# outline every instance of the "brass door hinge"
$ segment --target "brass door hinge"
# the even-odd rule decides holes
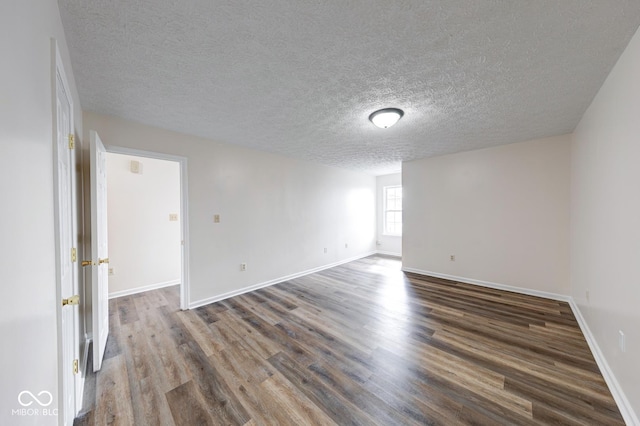
[[[72,248],[71,251],[71,262],[76,262],[77,260],[77,252],[76,248]]]
[[[74,359],[73,364],[73,372],[74,374],[78,374],[79,372],[79,364],[78,359]]]
[[[74,149],[75,147],[75,139],[74,134],[69,134],[68,137],[69,149]]]

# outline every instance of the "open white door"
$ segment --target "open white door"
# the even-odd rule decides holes
[[[90,131],[90,173],[91,195],[91,238],[92,260],[94,264],[92,268],[93,354],[93,361],[94,371],[100,370],[106,346],[109,329],[108,294],[108,247],[107,224],[107,187],[106,164],[106,151],[96,131]]]
[[[58,306],[58,352],[60,364],[58,373],[59,389],[59,420],[62,425],[72,425],[74,418],[81,403],[83,380],[78,372],[79,360],[79,302],[77,232],[76,183],[74,169],[76,163],[73,118],[73,104],[56,41],[52,39],[52,54],[55,58],[52,70],[54,76],[53,133],[54,185],[56,256],[56,271],[57,291],[60,298]],[[46,394],[51,398],[51,389],[39,393]]]
[[[54,112],[56,117],[56,143],[54,155],[55,163],[54,175],[56,184],[54,188],[56,196],[55,201],[56,208],[55,212],[57,248],[56,252],[58,277],[62,305],[60,313],[62,369],[62,400],[63,408],[62,413],[64,425],[72,424],[76,411],[76,394],[81,387],[78,382],[79,376],[75,370],[78,360],[78,351],[79,345],[78,338],[79,310],[77,305],[79,301],[76,269],[77,251],[74,246],[75,224],[74,196],[75,184],[73,179],[74,145],[70,143],[72,131],[71,124],[71,107],[70,98],[65,89],[62,75],[57,71],[56,80],[56,108]]]

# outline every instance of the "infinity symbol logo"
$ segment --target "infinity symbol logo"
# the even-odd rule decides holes
[[[44,402],[37,398],[34,394],[26,390],[19,393],[18,397],[18,401],[22,406],[26,407],[31,405],[35,401],[40,405],[44,407],[48,406],[53,402],[53,398],[51,393],[47,391],[42,391],[37,394],[38,397],[45,395],[43,398]],[[33,401],[23,402],[23,395],[29,395]],[[48,401],[45,400],[48,395]]]

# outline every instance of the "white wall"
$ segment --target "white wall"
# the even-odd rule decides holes
[[[376,209],[377,219],[376,232],[377,250],[382,253],[400,256],[402,255],[402,237],[398,236],[384,235],[384,186],[394,186],[402,184],[402,175],[398,173],[386,175],[377,176],[376,181],[377,188],[376,191],[376,200],[377,198]]]
[[[640,31],[631,41],[583,117],[575,131],[572,145],[571,230],[571,274],[572,294],[609,365],[637,416],[640,411],[640,308],[640,156]],[[626,336],[626,352],[622,352],[618,345],[618,331],[622,329]]]
[[[51,38],[57,39],[73,98],[76,135],[82,135],[82,117],[57,4],[55,0],[21,1],[0,1],[0,26],[4,35],[0,39],[0,50],[3,54],[3,64],[0,68],[0,189],[2,204],[0,211],[0,233],[3,242],[0,246],[0,299],[3,303],[0,312],[0,333],[3,348],[0,352],[0,424],[12,425],[31,424],[47,425],[58,423],[56,417],[13,417],[10,410],[22,408],[16,400],[20,391],[29,390],[35,394],[44,390],[53,393],[54,401],[48,408],[58,408],[58,368],[56,318],[56,308],[60,302],[56,297],[53,194],[52,71]]]
[[[97,130],[105,144],[159,152],[188,158],[190,250],[190,302],[205,300],[257,284],[375,251],[375,177],[330,167],[321,166],[259,151],[251,150],[147,126],[108,116],[84,112],[84,128]],[[239,265],[244,262],[249,266],[246,272],[241,272]],[[215,214],[220,214],[221,222],[216,224],[212,221]]]
[[[466,278],[542,292],[569,295],[568,259],[569,255],[569,188],[570,136],[567,135],[403,163],[402,179],[404,200],[403,268]],[[456,255],[456,261],[450,261],[450,255]]]
[[[109,295],[115,296],[167,285],[180,283],[181,268],[180,203],[180,168],[177,162],[107,153],[108,205],[108,233],[110,268],[115,273],[109,276]],[[139,161],[142,165],[142,174],[131,173],[131,161]],[[179,221],[169,221],[169,214],[177,214]]]

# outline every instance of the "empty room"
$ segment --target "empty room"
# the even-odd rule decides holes
[[[440,425],[495,424],[640,425],[640,199],[637,195],[640,178],[640,4],[637,0],[328,2],[282,0],[265,2],[203,1],[4,0],[0,5],[3,63],[0,70],[2,281],[0,425]]]

